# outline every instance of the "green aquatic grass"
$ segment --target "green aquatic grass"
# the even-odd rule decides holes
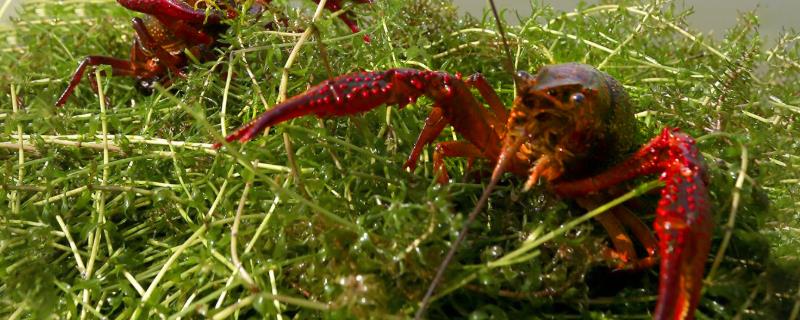
[[[366,45],[326,11],[314,21],[308,39],[297,44],[314,19],[311,0],[296,10],[280,1],[258,21],[245,15],[231,22],[216,60],[190,65],[188,78],[147,95],[136,90],[131,79],[97,76],[101,94],[92,93],[86,79],[62,110],[52,106],[81,57],[91,54],[127,57],[133,39],[129,19],[137,15],[108,0],[27,1],[18,21],[0,32],[0,188],[0,315],[7,318],[66,317],[128,318],[185,317],[404,318],[411,315],[486,181],[466,172],[466,162],[455,158],[447,163],[454,182],[444,187],[433,183],[429,149],[413,174],[400,169],[430,108],[426,98],[404,109],[381,107],[362,115],[321,121],[311,117],[280,124],[264,137],[215,152],[209,144],[274,104],[283,90],[291,96],[337,73],[398,67],[430,68],[468,74],[482,71],[509,106],[513,98],[513,84],[502,66],[502,51],[491,16],[459,18],[451,4],[437,1],[384,1],[354,8],[374,43]],[[747,13],[719,40],[694,31],[670,2],[642,2],[580,7],[564,14],[536,4],[530,18],[505,11],[509,35],[517,69],[532,70],[544,64],[575,61],[593,64],[621,81],[633,99],[643,141],[665,126],[678,127],[696,137],[710,168],[714,213],[717,224],[698,318],[797,318],[800,309],[797,216],[800,155],[796,120],[800,114],[800,36],[791,30],[779,35],[759,35],[757,16]],[[615,273],[597,253],[608,240],[601,229],[575,204],[555,198],[542,186],[521,194],[521,181],[511,177],[502,182],[453,263],[429,313],[430,318],[649,318],[657,292],[657,270]],[[650,224],[654,195],[646,195],[641,215]],[[290,24],[274,24],[282,34],[264,28],[265,23],[286,16]],[[449,128],[441,139],[459,139]],[[285,68],[295,46],[294,63]]]

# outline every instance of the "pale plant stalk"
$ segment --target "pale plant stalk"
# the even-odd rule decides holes
[[[19,186],[23,185],[25,170],[24,171],[25,155],[22,124],[18,122],[17,125],[17,131],[18,139],[17,143],[18,149],[18,170],[17,185]],[[21,192],[14,190],[10,195],[13,200],[12,202],[12,211],[16,217],[20,214],[21,199]],[[14,114],[18,114],[20,106],[19,107],[17,96],[17,88],[12,84],[10,87],[12,110]]]
[[[289,85],[289,71],[297,58],[301,48],[306,42],[316,28],[313,24],[322,16],[322,12],[325,8],[326,0],[320,0],[314,15],[311,19],[311,24],[300,37],[290,53],[281,72],[281,81],[278,90],[278,98],[276,103],[280,103],[286,100],[286,92]],[[288,133],[283,132],[283,142],[289,162],[289,166],[292,170],[292,173],[297,181],[297,185],[302,195],[308,196],[303,185],[303,181],[300,177],[300,172],[294,157],[294,150]]]
[[[94,195],[95,201],[95,209],[97,214],[93,219],[95,222],[95,231],[93,236],[87,244],[90,254],[84,275],[84,280],[88,280],[93,276],[95,262],[98,254],[103,227],[105,220],[105,198],[103,190],[96,190]],[[107,136],[108,132],[107,117],[104,92],[102,85],[102,76],[101,72],[98,68],[95,72],[95,79],[97,83],[99,104],[100,104],[100,115],[103,146],[103,170],[100,185],[106,186],[110,173],[109,162],[108,137]],[[90,293],[88,287],[82,291],[84,305],[90,305],[89,299]],[[87,316],[86,309],[82,309],[81,314],[81,320]]]
[[[741,164],[734,187],[731,193],[731,206],[728,217],[728,220],[724,226],[725,234],[716,255],[711,267],[705,279],[705,282],[712,283],[715,275],[721,264],[730,241],[735,227],[735,223],[741,199],[741,191],[744,186],[744,183],[747,177],[747,173],[749,158],[748,149],[743,145],[740,142],[739,145],[741,152],[740,158]],[[707,135],[699,139],[699,141],[714,136],[712,135]],[[717,134],[725,136],[724,134]]]
[[[191,197],[192,194],[187,185],[184,179],[184,172],[179,162],[175,149],[173,145],[169,145],[173,167],[178,178],[179,183],[184,192],[185,192],[186,196]]]
[[[217,313],[212,317],[213,320],[226,319],[231,317],[233,313],[245,306],[252,304],[258,296],[257,294],[252,294],[242,299],[240,299],[235,303],[226,307]]]
[[[79,135],[27,135],[23,134],[22,137],[23,148],[31,152],[36,152],[37,148],[35,144],[25,141],[34,137],[48,144],[98,150],[107,150],[116,153],[123,153],[122,147],[113,143],[110,139],[124,138],[129,144],[139,144],[171,147],[202,152],[211,155],[220,155],[229,158],[234,158],[231,155],[217,152],[217,150],[213,149],[212,144],[172,140],[160,138],[149,138],[137,135],[114,135],[110,134],[106,135],[109,140],[107,143],[108,148],[104,148],[104,144],[100,143],[88,142],[80,141],[87,136]],[[291,168],[284,166],[267,163],[258,163],[256,168],[278,172],[291,172]],[[175,157],[174,149],[170,148],[171,151],[151,151],[151,154],[160,157]],[[0,148],[13,149],[18,149],[18,142],[0,142]],[[299,168],[300,172],[310,172],[312,168]],[[94,138],[102,139],[102,135],[97,134]]]
[[[273,200],[271,205],[267,213],[257,228],[252,238],[247,245],[244,251],[245,255],[250,252],[268,224],[280,200],[280,196],[276,195]],[[271,287],[270,290],[273,295],[277,296],[278,294],[274,268],[270,268],[268,272]],[[276,320],[283,320],[281,312],[281,303],[277,299],[272,302],[276,309]],[[282,186],[284,188],[288,187],[291,181],[291,177],[289,175]],[[230,281],[233,277],[231,275]]]
[[[142,303],[146,303],[150,298],[169,269],[183,253],[189,247],[197,243],[199,238],[204,235],[207,230],[207,225],[201,225],[184,243],[174,249],[172,255],[169,257],[150,284],[141,299]],[[142,311],[141,307],[137,307],[134,311],[131,317],[134,319],[140,317]]]
[[[281,103],[287,99],[288,77],[289,71],[298,55],[301,48],[316,29],[314,24],[321,16],[326,4],[326,0],[320,0],[311,21],[311,24],[300,37],[290,53],[282,71],[278,95],[276,103]],[[294,158],[294,152],[289,134],[284,131],[283,136],[284,144],[287,154],[289,165],[296,180],[298,188],[300,191],[301,195],[308,197],[303,184],[298,167]]]
[[[78,271],[82,274],[86,273],[86,268],[83,262],[83,260],[79,252],[76,244],[70,232],[68,227],[65,223],[61,215],[56,215],[56,220],[65,236],[67,240],[74,257]]]
[[[252,84],[256,95],[261,102],[265,110],[268,109],[268,103],[261,89],[261,86],[252,70],[248,61],[245,54],[241,52],[240,56],[242,60],[245,70]],[[237,38],[241,47],[246,46],[242,38],[240,37]]]
[[[222,100],[220,114],[220,120],[221,136],[227,136],[226,120],[228,99],[233,72],[233,67],[234,57],[233,53],[229,54],[227,73],[225,84],[223,91],[223,95]]]
[[[34,203],[35,206],[42,206],[56,201],[61,199],[77,195],[88,189],[88,186],[82,186],[62,193]]]
[[[307,27],[296,43],[289,55],[283,68],[280,82],[278,98],[276,102],[279,103],[284,101],[288,97],[286,96],[288,85],[288,73],[299,53],[300,48],[304,45],[315,29],[314,24],[320,17],[324,9],[327,0],[320,0],[311,21],[311,26]]]
[[[245,206],[246,200],[252,186],[252,181],[245,182],[246,183],[240,199],[232,227],[231,228],[231,235],[230,246],[232,262],[241,279],[244,281],[251,291],[258,290],[258,286],[243,265],[239,258],[237,244],[238,246],[238,234],[241,217]]]
[[[228,290],[223,290],[219,295],[216,302],[214,306],[214,308],[221,308],[226,298],[227,298]],[[238,273],[235,269],[228,278],[228,279],[225,284],[225,288],[233,288],[234,281],[238,278]]]
[[[278,295],[277,290],[277,286],[276,282],[275,271],[274,269],[270,269],[268,272],[271,288],[271,293],[276,296]],[[276,309],[276,320],[283,320],[282,314],[281,311],[281,306],[280,301],[276,300],[273,300],[273,304]]]
[[[217,196],[209,209],[206,214],[205,217],[206,220],[210,220],[219,204],[224,198],[225,192],[226,194],[228,184],[234,172],[234,166],[231,166],[228,171],[226,177],[217,194]]]

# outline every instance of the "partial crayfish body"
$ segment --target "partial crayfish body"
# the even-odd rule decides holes
[[[63,106],[80,82],[88,66],[109,65],[113,75],[134,77],[140,89],[151,90],[153,85],[158,83],[167,88],[173,82],[170,76],[185,77],[184,70],[189,64],[190,56],[200,61],[207,61],[215,57],[214,48],[220,44],[216,40],[228,27],[223,22],[223,18],[234,18],[237,14],[236,1],[223,1],[213,9],[206,8],[206,2],[197,0],[116,0],[119,4],[133,11],[144,13],[145,17],[132,19],[132,24],[135,34],[129,60],[103,56],[88,56],[82,60],[70,79],[69,84],[54,105]],[[258,15],[272,0],[256,0],[251,2],[248,12]],[[337,16],[354,32],[360,32],[358,26],[347,12]],[[342,7],[342,0],[328,0],[325,6],[328,10],[337,11]],[[357,3],[370,3],[372,0],[353,0]],[[364,40],[369,43],[369,38],[365,35]],[[92,81],[93,88],[97,85]]]
[[[517,95],[510,113],[481,75],[474,75],[465,79],[442,72],[402,69],[348,74],[324,82],[270,109],[226,138],[227,142],[246,142],[267,128],[288,120],[307,115],[327,117],[361,113],[384,104],[402,107],[424,95],[434,101],[432,109],[404,167],[415,168],[423,147],[433,142],[448,124],[465,140],[438,142],[433,155],[433,165],[440,183],[448,181],[443,159],[449,157],[484,158],[494,167],[489,189],[506,171],[527,178],[526,189],[544,178],[551,190],[562,197],[574,199],[582,206],[591,209],[598,206],[609,188],[640,175],[657,174],[665,184],[658,206],[654,228],[659,239],[657,244],[647,227],[626,208],[619,206],[598,217],[600,224],[609,232],[614,247],[608,257],[622,262],[621,267],[643,268],[656,264],[658,251],[661,266],[659,296],[654,317],[658,319],[692,319],[699,299],[705,260],[709,252],[712,224],[709,205],[705,167],[692,138],[676,129],[667,128],[637,151],[634,142],[635,120],[626,94],[618,81],[588,65],[570,63],[542,67],[534,76],[520,71],[516,76]],[[640,260],[625,229],[633,233],[650,256]],[[420,316],[443,271],[442,266],[421,305]],[[472,95],[470,88],[475,88],[490,107],[485,107]],[[455,253],[453,248],[443,262],[445,266]],[[456,242],[464,239],[465,227]],[[485,191],[482,200],[491,193]]]

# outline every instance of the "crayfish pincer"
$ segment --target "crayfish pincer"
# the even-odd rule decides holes
[[[80,82],[88,66],[107,65],[111,67],[112,75],[134,77],[138,87],[149,90],[157,83],[167,88],[173,80],[169,75],[185,78],[185,70],[190,61],[190,56],[200,61],[207,61],[214,58],[219,36],[228,28],[223,22],[224,18],[234,18],[237,14],[237,1],[220,1],[214,10],[205,7],[205,1],[195,0],[117,0],[118,3],[128,9],[146,14],[143,18],[133,18],[132,23],[135,34],[129,60],[103,56],[88,56],[83,59],[71,77],[69,84],[54,105],[62,107]],[[259,14],[272,0],[256,0],[251,2],[248,13]],[[355,33],[360,31],[356,22],[351,18],[349,13],[344,13],[337,16]],[[324,7],[331,12],[342,10],[342,0],[327,0]],[[354,0],[352,2],[368,4],[372,0]],[[365,35],[364,42],[370,42],[369,37]],[[93,88],[97,85],[92,81]]]
[[[495,92],[479,74],[464,79],[444,72],[401,69],[347,74],[324,82],[270,109],[226,138],[227,142],[250,140],[267,128],[291,119],[311,114],[321,117],[348,115],[366,111],[384,104],[404,106],[424,95],[435,102],[405,166],[411,168],[415,167],[422,148],[436,139],[448,124],[465,140],[438,142],[434,150],[433,165],[439,180],[446,184],[447,176],[443,159],[449,157],[484,158],[494,167],[490,189],[506,171],[527,178],[526,189],[544,177],[552,191],[563,197],[574,199],[584,207],[593,208],[610,187],[640,175],[657,174],[665,185],[658,203],[654,228],[659,240],[657,244],[647,227],[626,208],[619,206],[601,215],[598,220],[611,236],[614,249],[607,250],[623,267],[642,268],[654,265],[660,256],[660,274],[659,295],[654,317],[658,319],[691,319],[698,304],[705,261],[709,251],[712,228],[705,164],[692,138],[676,129],[665,128],[660,134],[638,149],[633,143],[636,124],[627,95],[618,81],[589,65],[569,63],[541,67],[534,76],[521,71],[515,75],[517,96],[509,113]],[[639,260],[625,229],[629,229],[650,255]],[[470,86],[477,90],[490,107],[485,107],[470,93]],[[428,292],[429,297],[445,268],[441,267]],[[418,316],[424,312],[428,297],[423,301]],[[444,266],[452,257],[454,248],[445,259]],[[464,228],[457,242],[465,236]]]

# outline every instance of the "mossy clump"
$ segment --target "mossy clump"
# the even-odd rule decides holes
[[[137,15],[112,2],[80,1],[28,1],[11,27],[0,30],[0,249],[0,316],[17,317],[207,317],[404,318],[414,313],[437,268],[487,182],[484,163],[447,159],[452,184],[435,184],[428,150],[414,173],[401,168],[425,120],[431,101],[424,98],[403,109],[380,107],[362,115],[323,120],[309,117],[278,125],[262,138],[216,151],[210,142],[253,118],[278,100],[283,67],[301,32],[310,25],[313,2],[259,19],[237,18],[222,37],[217,59],[190,65],[186,77],[148,95],[138,92],[129,78],[100,76],[103,100],[84,81],[64,108],[52,107],[80,59],[88,54],[126,57],[134,40],[129,18]],[[697,311],[707,318],[788,318],[797,316],[798,196],[800,73],[799,34],[789,32],[762,40],[756,15],[745,13],[720,41],[696,32],[671,4],[631,1],[560,12],[538,6],[517,25],[506,26],[516,69],[535,71],[541,65],[574,61],[591,64],[619,80],[631,96],[642,137],[651,137],[668,125],[695,136],[708,164],[716,224],[703,298]],[[586,212],[572,202],[552,196],[544,185],[522,194],[520,180],[509,176],[501,182],[449,270],[428,315],[432,318],[647,318],[653,309],[658,283],[657,269],[620,273],[599,254],[608,244],[607,236],[596,223],[582,223],[568,230],[560,229]],[[388,1],[352,6],[373,42],[367,45],[326,11],[288,71],[287,93],[291,96],[333,75],[356,71],[409,67],[484,74],[506,104],[513,102],[513,82],[503,66],[503,49],[491,16],[459,17],[449,1]],[[550,231],[559,234],[511,262],[502,257]],[[644,197],[642,219],[652,223],[653,197]],[[457,137],[448,127],[441,140]],[[290,24],[264,24],[286,17]]]

